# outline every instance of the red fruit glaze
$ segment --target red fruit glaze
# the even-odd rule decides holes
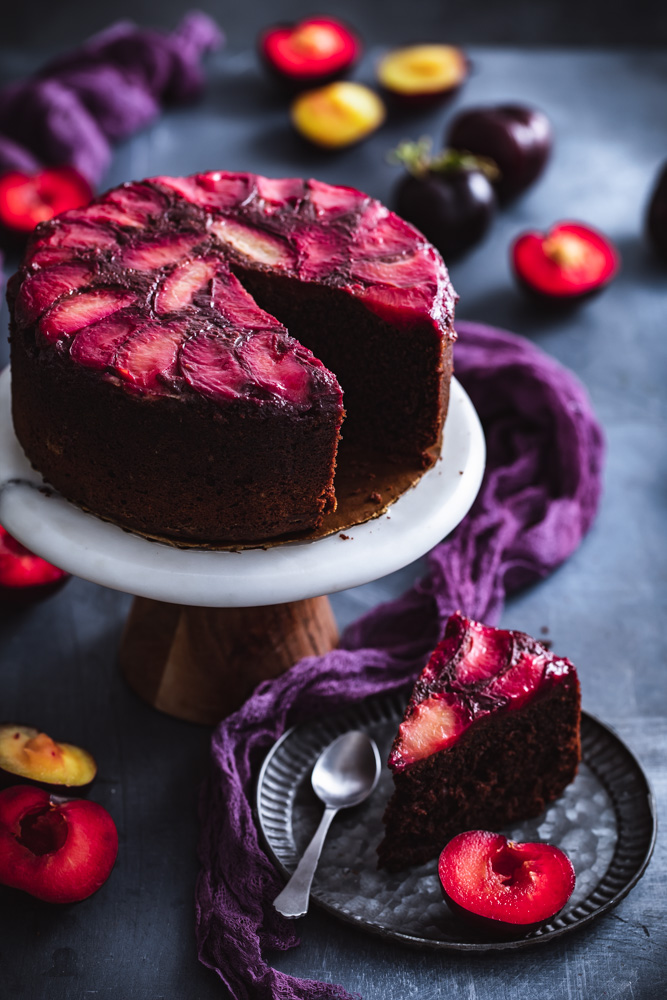
[[[174,177],[162,176],[154,178],[154,182],[178,194],[186,200],[201,207],[223,211],[231,210],[249,199],[255,190],[251,174],[238,174],[222,171],[216,171],[191,177]]]
[[[16,303],[16,315],[24,323],[34,322],[59,297],[91,283],[94,270],[92,264],[82,263],[66,263],[38,272],[23,282]]]
[[[71,220],[66,217],[56,220],[45,236],[39,236],[28,251],[26,262],[36,266],[46,267],[53,263],[79,256],[82,251],[91,251],[96,254],[101,250],[110,249],[117,247],[116,237],[111,229],[85,221]],[[67,252],[56,253],[58,250]]]
[[[229,325],[240,328],[269,328],[273,327],[285,333],[284,328],[279,321],[259,307],[251,296],[228,270],[224,262],[219,262],[217,271],[212,283],[212,304],[222,320]]]
[[[482,831],[467,831],[456,836],[449,842],[440,855],[438,870],[444,896],[453,911],[490,932],[529,931],[556,915],[570,898],[575,886],[575,871],[567,855],[557,847],[541,843],[516,843],[497,833]]]
[[[469,620],[457,612],[449,619],[443,641],[438,645],[416,683],[404,719],[399,728],[388,762],[393,772],[400,772],[415,762],[452,745],[477,720],[497,710],[516,710],[533,698],[571,677],[576,668],[566,659],[556,657],[540,643],[524,633],[497,629]]]
[[[18,172],[9,172],[0,177],[0,225],[12,231],[23,233],[31,232],[38,223],[48,220],[63,212],[86,204],[91,200],[93,193],[88,181],[74,168],[65,166],[50,168],[31,176]]]
[[[259,52],[272,70],[285,80],[302,85],[320,83],[337,77],[350,68],[360,55],[361,42],[351,29],[336,19],[328,17],[312,17],[293,25],[280,25],[269,28],[262,33],[259,40]]]
[[[294,252],[285,241],[265,231],[242,224],[235,220],[223,218],[210,223],[209,230],[218,241],[243,257],[279,270],[291,268],[296,263]]]
[[[103,370],[111,365],[118,349],[136,329],[140,321],[138,315],[123,311],[88,326],[78,332],[75,336],[70,349],[70,355],[78,363],[91,368]]]
[[[0,597],[6,600],[19,601],[38,600],[50,594],[59,585],[69,578],[69,574],[35,555],[9,534],[4,527],[0,526]]]
[[[176,263],[186,257],[192,249],[204,240],[203,234],[189,233],[183,235],[162,237],[150,241],[132,244],[120,254],[119,261],[122,266],[141,271],[150,271]]]
[[[166,326],[153,322],[143,326],[129,337],[119,348],[114,359],[114,369],[124,380],[136,388],[158,393],[176,378],[178,367],[178,350],[186,335],[186,324],[174,322]]]
[[[309,372],[304,366],[299,355],[304,355],[307,361],[312,361],[312,355],[293,340],[280,335],[272,331],[265,331],[257,334],[238,348],[238,357],[248,368],[257,384],[276,397],[288,400],[298,406],[307,406],[311,380]]]
[[[53,343],[130,305],[135,301],[134,293],[117,290],[100,288],[68,297],[55,304],[44,316],[38,326],[39,333],[49,343]]]
[[[224,339],[214,330],[204,329],[184,343],[180,356],[181,373],[192,388],[205,396],[213,397],[232,398],[241,396],[249,381],[249,375],[240,363],[234,352],[234,331],[230,331],[230,339]]]
[[[117,856],[118,838],[115,824],[106,810],[98,804],[87,800],[60,801],[51,798],[45,790],[31,786],[17,785],[0,792],[0,883],[22,890],[44,901],[55,903],[71,903],[85,899],[101,887],[111,872]]]
[[[125,381],[134,391],[185,394],[200,392],[222,404],[245,393],[258,402],[290,403],[300,410],[315,405],[341,406],[341,394],[335,380],[307,349],[296,348],[282,325],[260,307],[231,272],[272,271],[295,281],[323,283],[364,301],[368,308],[395,325],[431,324],[435,337],[442,338],[455,300],[441,259],[416,230],[362,192],[298,178],[272,179],[245,173],[215,171],[184,178],[161,177],[116,188],[81,210],[70,211],[36,229],[18,287],[16,318],[22,326],[38,320],[38,348],[70,353],[74,361]],[[190,339],[170,330],[173,324],[187,320]],[[165,337],[164,353],[157,347],[157,336]]]
[[[583,296],[602,287],[613,279],[619,268],[620,259],[617,250],[604,235],[589,227],[575,222],[557,223],[547,234],[536,232],[527,232],[519,236],[512,246],[511,255],[514,270],[520,281],[531,290],[543,296],[556,299],[571,299]]]
[[[210,283],[216,272],[218,261],[214,258],[199,258],[184,263],[176,267],[160,287],[156,296],[155,309],[157,313],[166,313],[175,312],[185,309],[191,302],[196,293]]]

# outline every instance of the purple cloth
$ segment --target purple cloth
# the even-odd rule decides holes
[[[49,164],[67,163],[75,167],[94,185],[99,182],[110,162],[110,142],[127,137],[156,118],[163,103],[190,101],[200,94],[204,81],[200,63],[205,53],[222,45],[223,36],[216,24],[204,13],[194,12],[186,15],[173,35],[165,35],[124,22],[111,27],[78,49],[51,63],[35,77],[4,88],[0,93],[0,169],[36,170],[39,160]]]
[[[236,1000],[283,1000],[350,999],[341,986],[290,977],[271,968],[263,954],[268,949],[288,949],[299,943],[293,923],[279,915],[271,905],[284,883],[260,846],[251,806],[255,775],[265,753],[286,728],[305,719],[336,712],[361,699],[413,681],[454,609],[491,624],[498,620],[506,594],[546,576],[575,550],[592,523],[600,499],[603,438],[583,387],[571,373],[526,340],[485,326],[462,322],[457,325],[460,339],[455,349],[456,373],[471,397],[486,429],[488,456],[485,476],[477,501],[460,526],[428,555],[428,575],[401,598],[374,609],[345,631],[339,648],[322,657],[304,659],[281,677],[262,683],[242,708],[221,723],[212,739],[212,771],[201,801],[201,871],[196,890],[197,935],[200,961],[217,972]]]
[[[31,174],[38,171],[39,167],[39,161],[24,147],[18,144],[5,136],[0,135],[0,174],[12,171],[18,171],[24,173]]]

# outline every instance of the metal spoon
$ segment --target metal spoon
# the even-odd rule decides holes
[[[311,779],[313,790],[326,806],[318,828],[288,883],[274,901],[275,909],[286,917],[295,918],[307,913],[311,885],[328,829],[338,810],[359,804],[369,796],[377,784],[380,773],[380,758],[376,743],[366,734],[359,731],[350,731],[338,737],[321,753],[313,769]]]

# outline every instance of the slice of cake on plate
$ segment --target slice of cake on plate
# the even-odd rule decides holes
[[[449,619],[444,637],[417,680],[388,759],[396,788],[384,814],[385,836],[378,848],[379,866],[395,871],[437,857],[447,842],[462,830],[479,829],[496,830],[516,821],[539,815],[575,777],[580,757],[580,690],[576,669],[569,660],[553,655],[544,645],[524,633],[498,629],[468,620],[458,611]]]

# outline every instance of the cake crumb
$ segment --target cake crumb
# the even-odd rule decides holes
[[[381,504],[383,501],[382,494],[377,491],[373,491],[369,496],[368,500],[376,504]]]
[[[339,537],[344,540],[349,540],[350,536],[346,534],[340,532]]]
[[[542,626],[541,625],[540,630],[541,635],[548,635],[550,630],[548,626]]]

